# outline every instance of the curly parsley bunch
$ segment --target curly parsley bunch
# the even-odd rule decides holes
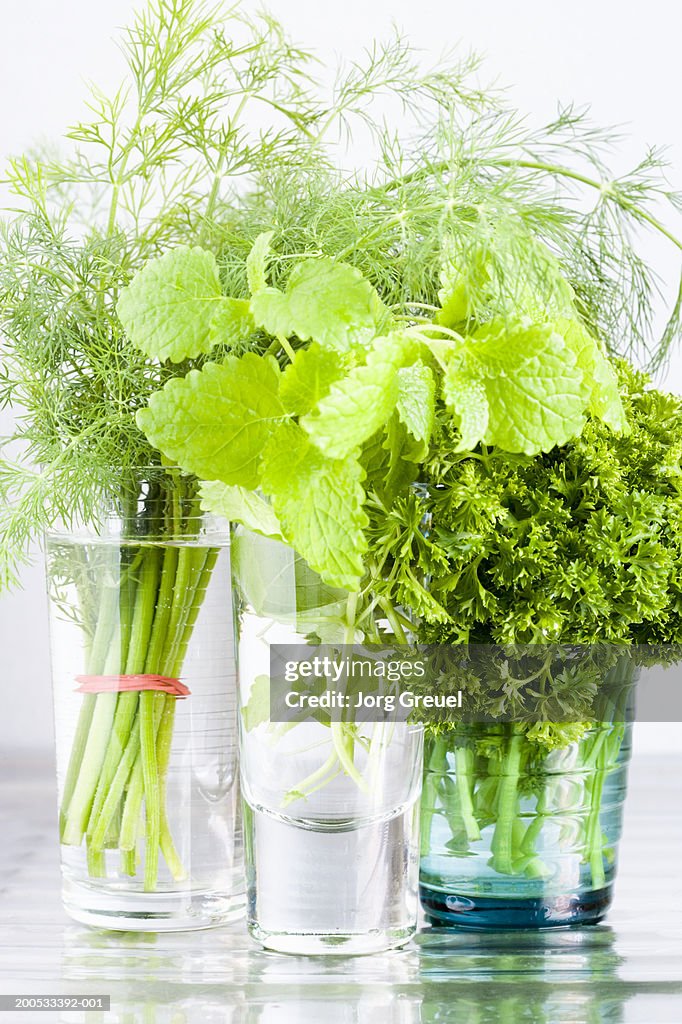
[[[456,454],[456,433],[444,422],[434,442],[424,476],[430,498],[420,500],[434,520],[427,550],[422,544],[421,560],[431,574],[431,595],[441,608],[423,628],[424,640],[510,644],[575,643],[676,643],[682,638],[682,582],[679,571],[682,560],[682,400],[651,388],[648,377],[622,363],[618,368],[622,396],[631,431],[619,436],[592,419],[578,439],[537,457],[515,456],[481,447],[473,453]]]

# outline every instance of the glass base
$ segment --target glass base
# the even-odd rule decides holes
[[[65,911],[73,920],[94,928],[120,931],[163,932],[207,929],[242,919],[245,914],[245,894],[241,893],[230,895],[206,890],[148,893],[105,889],[64,879],[62,897]]]
[[[245,816],[247,859],[248,924],[251,934],[268,949],[297,954],[355,955],[383,951],[406,943],[416,929],[418,905],[417,881],[418,875],[417,823],[418,803],[414,803],[389,817],[342,824],[330,830],[328,822],[313,823],[294,819],[283,819],[263,809],[247,806]]]
[[[596,924],[605,916],[612,902],[612,884],[592,892],[566,894],[536,898],[493,898],[465,896],[441,891],[420,885],[420,897],[427,921],[433,926],[481,931],[488,930],[538,929],[577,926]]]
[[[378,953],[398,948],[409,942],[417,929],[413,928],[393,931],[375,931],[364,934],[314,934],[270,933],[262,931],[257,925],[250,925],[249,933],[267,950],[288,954],[301,955],[357,956]]]

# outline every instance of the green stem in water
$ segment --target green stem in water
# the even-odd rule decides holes
[[[138,697],[137,693],[122,693],[118,695],[113,725],[100,775],[88,824],[87,833],[89,839],[97,825],[106,798],[129,739],[133,721],[137,711]],[[120,625],[120,646],[119,671],[125,671],[128,658],[133,627],[136,583],[129,569],[120,589],[119,605]]]
[[[140,743],[138,733],[134,732],[131,737],[108,790],[97,824],[89,838],[89,846],[93,851],[98,852],[103,850],[109,824],[119,807],[120,801],[138,755]]]
[[[135,849],[127,850],[120,848],[120,872],[131,877],[135,876],[137,872],[137,857]]]
[[[158,567],[160,552],[156,547],[142,549],[139,583],[136,590],[134,610],[131,618],[129,604],[121,599],[120,617],[123,633],[128,639],[126,648],[121,650],[119,661],[123,666],[125,674],[137,674],[144,671],[146,652],[154,619],[158,587]],[[113,725],[102,764],[99,771],[96,795],[88,823],[88,836],[102,835],[101,816],[119,767],[126,755],[133,725],[139,704],[139,695],[134,692],[118,694]],[[123,795],[122,788],[118,796]]]
[[[176,698],[165,696],[160,724],[157,736],[157,756],[159,776],[161,810],[160,833],[160,843],[161,851],[175,881],[180,881],[186,878],[186,872],[174,845],[168,819],[166,794],[167,774],[170,758],[176,706]],[[212,574],[220,552],[217,548],[207,549],[199,548],[192,551],[195,582],[193,589],[179,643],[175,651],[175,662],[168,666],[168,674],[175,678],[180,676],[185,657],[198,616],[201,609]]]
[[[500,873],[507,874],[514,874],[514,842],[513,829],[518,813],[518,786],[520,775],[523,736],[519,734],[516,726],[512,726],[512,731],[509,741],[500,779],[499,790],[498,815],[491,847],[493,869]]]
[[[83,699],[72,746],[68,769],[63,787],[62,803],[60,809],[60,841],[64,844],[68,817],[68,811],[80,772],[95,709],[97,702],[97,697],[93,694],[86,694]]]
[[[87,828],[96,791],[97,785],[114,719],[116,704],[116,694],[99,694],[96,701],[78,776],[66,816],[61,841],[66,845],[80,845]],[[109,660],[104,664],[104,675],[116,670],[111,659],[118,659],[118,652],[116,642],[111,644]]]
[[[330,755],[323,765],[309,775],[298,785],[296,789],[286,794],[282,802],[282,808],[286,807],[290,804],[302,798],[309,796],[333,777],[335,773],[334,771],[339,762],[337,754],[334,750]]]
[[[355,765],[353,750],[353,737],[349,727],[346,723],[332,721],[330,725],[333,746],[344,771],[355,783],[363,794],[369,795],[369,788],[365,779]]]
[[[431,847],[431,831],[433,819],[436,812],[436,804],[440,780],[442,775],[447,769],[447,749],[444,740],[440,737],[435,737],[432,742],[425,771],[422,792],[420,821],[421,833],[420,852],[422,857],[428,855]]]
[[[604,843],[601,825],[601,809],[604,786],[608,773],[615,765],[621,747],[624,734],[624,725],[620,723],[608,730],[604,726],[599,734],[602,740],[594,769],[594,774],[589,791],[590,795],[590,809],[585,831],[586,858],[589,862],[592,884],[595,889],[603,888],[606,882],[604,863]]]
[[[154,891],[157,885],[161,811],[158,767],[156,753],[156,740],[155,709],[157,694],[152,691],[145,691],[140,694],[139,727],[142,771],[144,785],[146,830],[144,891]]]
[[[91,735],[102,728],[102,711],[94,722],[98,704],[96,695],[86,695],[80,712],[63,790],[60,818],[60,840],[67,845],[77,845],[81,842],[85,826],[77,837],[78,824],[85,816],[84,807],[89,805],[90,770],[97,770],[97,752],[92,746]],[[114,632],[117,609],[117,590],[105,582],[101,594],[94,637],[90,647],[87,668],[88,674],[100,674],[104,669],[107,656],[107,650]],[[72,803],[77,790],[76,805],[72,808]]]
[[[471,752],[466,746],[456,746],[455,751],[455,760],[456,782],[459,797],[461,814],[467,838],[470,843],[480,840],[481,836],[480,829],[475,816],[472,797],[474,780],[471,768]]]

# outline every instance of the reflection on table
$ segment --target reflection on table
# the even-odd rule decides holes
[[[682,852],[682,820],[671,810],[679,805],[679,764],[650,758],[634,764],[620,876],[614,910],[606,924],[587,929],[518,933],[456,933],[424,928],[404,951],[365,957],[304,958],[265,953],[248,938],[242,926],[180,934],[135,934],[92,931],[70,922],[61,912],[54,830],[54,795],[49,764],[37,763],[0,784],[0,992],[84,994],[111,994],[112,1010],[107,1013],[64,1012],[55,1017],[62,1024],[242,1024],[391,1024],[523,1024],[526,1020],[543,1024],[678,1024],[682,1019],[682,904],[678,867]],[[28,1021],[27,1014],[3,1014],[3,1024]],[[40,1014],[47,1024],[55,1014]]]

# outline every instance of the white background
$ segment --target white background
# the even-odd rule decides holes
[[[678,111],[682,85],[678,44],[682,34],[682,6],[672,0],[651,0],[645,5],[628,0],[575,0],[570,4],[534,0],[455,3],[450,0],[354,0],[328,5],[317,0],[271,0],[267,7],[286,24],[297,41],[319,48],[332,64],[337,56],[357,56],[373,37],[385,35],[394,20],[431,59],[455,44],[487,54],[490,77],[510,86],[511,99],[535,121],[552,118],[558,101],[591,104],[596,123],[627,125],[631,137],[623,144],[617,166],[624,169],[650,144],[668,145],[673,183],[682,188],[682,120]],[[50,0],[0,1],[0,161],[38,141],[52,140],[83,114],[84,80],[94,80],[106,90],[118,81],[122,62],[112,39],[118,26],[126,24],[135,5],[128,0],[72,0],[65,4]],[[0,597],[0,689],[0,750],[7,746],[46,747],[52,741],[46,615],[40,563],[25,571],[23,591]],[[636,744],[640,752],[682,749],[679,726],[639,726]],[[651,247],[668,296],[679,272],[680,254],[668,245]],[[682,392],[682,357],[675,356],[666,381],[669,389]],[[8,429],[9,415],[0,411],[0,435]]]

